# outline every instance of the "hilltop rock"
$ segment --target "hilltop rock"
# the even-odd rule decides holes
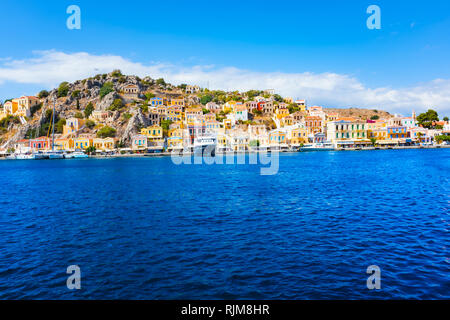
[[[115,99],[116,99],[120,98],[118,94],[114,91],[108,94],[97,104],[95,109],[99,111],[105,111],[111,106]]]
[[[120,140],[123,142],[127,143],[131,141],[131,137],[136,134],[140,132],[140,128],[147,127],[149,124],[149,120],[145,117],[140,108],[134,108],[132,117],[130,119],[127,126],[121,136]]]

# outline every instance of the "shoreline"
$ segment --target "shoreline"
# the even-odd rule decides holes
[[[308,152],[351,151],[369,151],[392,150],[398,150],[421,149],[450,149],[450,145],[445,145],[441,146],[404,146],[382,147],[349,148],[336,148],[332,150],[301,150],[297,151],[287,150],[278,150],[279,153],[301,153]],[[170,152],[162,152],[160,153],[148,153],[126,154],[102,155],[89,155],[89,159],[98,159],[121,158],[132,158],[155,157],[169,157],[173,154]],[[242,154],[251,154],[267,152],[268,153],[276,152],[277,151],[256,150],[252,151],[246,151],[224,152],[216,153],[216,156],[222,156]],[[182,156],[192,156],[195,154],[192,152],[187,152]],[[6,156],[0,156],[0,160],[15,160],[13,159],[7,159]],[[67,160],[72,160],[70,159],[64,159]]]

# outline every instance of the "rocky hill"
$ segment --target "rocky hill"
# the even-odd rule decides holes
[[[129,144],[131,136],[139,132],[141,128],[148,126],[150,122],[147,103],[151,97],[184,98],[186,106],[204,105],[211,100],[220,104],[230,100],[243,100],[256,95],[263,95],[265,91],[252,90],[246,93],[202,90],[204,91],[193,94],[186,93],[186,85],[175,86],[167,83],[162,79],[154,79],[147,77],[141,79],[136,76],[127,76],[117,70],[107,74],[100,74],[90,78],[76,81],[72,83],[64,82],[58,87],[48,92],[44,90],[39,93],[40,106],[32,109],[32,116],[27,119],[27,123],[23,124],[17,117],[10,117],[0,120],[0,148],[12,147],[18,140],[46,135],[51,121],[53,104],[55,106],[57,122],[63,124],[65,120],[72,117],[87,118],[94,110],[111,112],[111,117],[107,125],[115,129],[117,138],[125,145]],[[381,118],[391,117],[386,111],[351,108],[347,109],[330,108],[325,110],[337,112],[342,116],[349,116],[367,119],[377,115]],[[104,125],[96,124],[85,128],[83,133],[96,134]],[[137,94],[131,98],[126,93],[126,88],[131,86],[137,89]],[[259,121],[269,127],[273,126],[270,118]],[[57,132],[61,132],[62,125],[56,125]]]
[[[332,112],[339,113],[340,118],[341,117],[353,117],[362,119],[367,120],[365,119],[370,119],[374,117],[378,117],[381,119],[385,118],[383,119],[389,118],[393,116],[388,112],[381,110],[374,109],[352,108],[324,108],[325,113],[326,112]]]

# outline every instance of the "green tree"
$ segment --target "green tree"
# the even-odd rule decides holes
[[[435,111],[431,109],[430,109],[426,111],[428,112],[422,113],[418,116],[417,115],[417,120],[418,124],[426,128],[431,128],[433,120],[434,121],[439,121],[438,113]]]
[[[90,147],[86,148],[85,152],[89,155],[91,155],[96,152],[96,150],[95,146],[88,146]]]
[[[114,128],[107,126],[106,126],[102,128],[97,132],[97,136],[100,138],[115,137],[116,133],[116,131]]]
[[[101,99],[111,92],[115,91],[114,90],[114,84],[111,82],[105,82],[99,92],[99,94]]]
[[[62,118],[58,120],[56,124],[56,132],[60,134],[61,133],[63,133],[63,128],[66,123],[66,119]]]
[[[122,101],[119,97],[118,99],[115,99],[114,101],[108,109],[112,111],[116,111],[121,109],[124,106]]]
[[[165,86],[166,84],[165,80],[162,78],[160,78],[156,80],[156,84],[161,86]]]
[[[376,144],[377,139],[376,141],[376,139],[372,137],[373,138],[370,138],[371,143],[374,147]]]
[[[443,119],[443,121],[444,121],[448,122],[449,120],[449,119],[446,115]]]
[[[210,110],[206,109],[207,108],[202,108],[202,110],[203,114],[207,114],[210,113]]]
[[[89,118],[89,117],[92,113],[94,111],[94,107],[92,103],[90,101],[89,103],[86,107],[84,111],[84,114],[86,119]]]
[[[71,96],[74,98],[78,98],[80,93],[80,90],[76,90],[72,92]]]
[[[152,92],[149,92],[145,93],[145,94],[147,101],[155,97],[155,94],[151,93]]]
[[[83,119],[83,114],[81,112],[77,112],[74,116],[74,117],[79,119]]]
[[[96,123],[92,120],[87,120],[85,124],[87,128],[92,129],[95,127]]]
[[[41,99],[48,97],[49,93],[47,90],[43,90],[39,92],[38,97]]]
[[[283,102],[283,98],[278,94],[276,94],[273,96],[275,101],[282,102]]]
[[[58,89],[58,93],[57,94],[58,98],[61,97],[66,97],[68,93],[70,88],[69,87],[69,83],[67,82],[63,82],[59,85]]]
[[[372,115],[370,119],[373,120],[378,120],[379,118],[379,116],[377,115],[373,115],[373,117]]]
[[[209,94],[207,94],[203,95],[200,99],[200,103],[204,105],[205,105],[213,100],[213,96]]]
[[[112,75],[111,73],[112,77],[113,77],[117,78],[122,76],[122,74],[121,70],[117,69],[115,70],[113,70]]]

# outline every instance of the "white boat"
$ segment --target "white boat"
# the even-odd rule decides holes
[[[205,136],[195,137],[193,145],[194,153],[197,155],[203,155],[210,156],[208,155],[214,156],[215,154],[216,144],[217,140],[216,136],[212,135],[203,135]],[[204,154],[204,153],[206,149],[206,154]]]
[[[65,158],[64,153],[60,151],[49,151],[45,153],[44,153],[48,158],[48,159],[52,160],[63,159]]]
[[[318,143],[306,144],[298,150],[303,151],[333,151],[334,149],[334,147],[332,143],[328,142],[323,142],[325,143]]]
[[[10,155],[7,159],[18,160],[37,160],[48,159],[48,156],[41,152],[28,152],[26,153],[19,153]]]
[[[79,151],[75,151],[77,152],[69,153],[65,154],[65,158],[67,159],[82,158],[88,158],[88,155],[83,152]]]

